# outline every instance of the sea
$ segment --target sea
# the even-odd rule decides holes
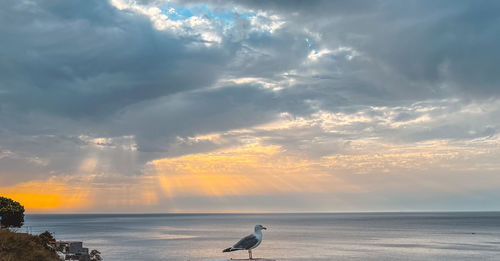
[[[229,247],[243,237],[251,233],[256,224],[261,224],[267,227],[263,232],[263,243],[253,251],[254,258],[266,258],[278,260],[500,260],[500,212],[450,212],[448,213],[320,213],[280,214],[93,214],[49,215],[33,214],[25,216],[25,225],[18,231],[36,234],[47,230],[53,233],[58,240],[83,241],[86,248],[99,250],[102,254],[103,260],[132,261],[180,260],[223,260],[248,258],[248,254],[245,250],[222,254],[222,249]]]

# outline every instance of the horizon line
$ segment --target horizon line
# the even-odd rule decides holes
[[[252,215],[265,214],[366,214],[403,213],[411,214],[426,213],[487,213],[500,212],[500,210],[417,210],[419,211],[411,210],[405,210],[399,211],[393,210],[391,211],[289,211],[281,211],[277,212],[263,211],[250,212],[246,211],[238,212],[227,212],[223,211],[219,212],[200,211],[172,212],[101,212],[67,212],[63,213],[53,212],[25,213],[25,215],[211,215],[224,214],[229,215],[248,214]]]

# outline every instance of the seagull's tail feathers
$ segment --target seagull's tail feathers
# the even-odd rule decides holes
[[[236,251],[236,249],[234,249],[231,247],[225,249],[221,252],[227,252]]]

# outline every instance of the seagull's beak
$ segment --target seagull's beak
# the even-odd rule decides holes
[[[267,228],[266,227],[262,227],[262,229],[267,230]]]

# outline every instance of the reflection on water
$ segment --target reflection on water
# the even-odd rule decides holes
[[[485,213],[384,213],[328,214],[159,214],[137,215],[27,215],[25,225],[37,234],[46,230],[53,231],[58,239],[71,240],[83,240],[87,247],[101,250],[105,260],[185,260],[219,260],[225,258],[248,258],[247,252],[220,253],[222,249],[230,246],[242,237],[252,232],[255,224],[267,225],[268,230],[264,232],[264,241],[254,252],[254,257],[264,257],[282,260],[500,260],[500,213]]]

